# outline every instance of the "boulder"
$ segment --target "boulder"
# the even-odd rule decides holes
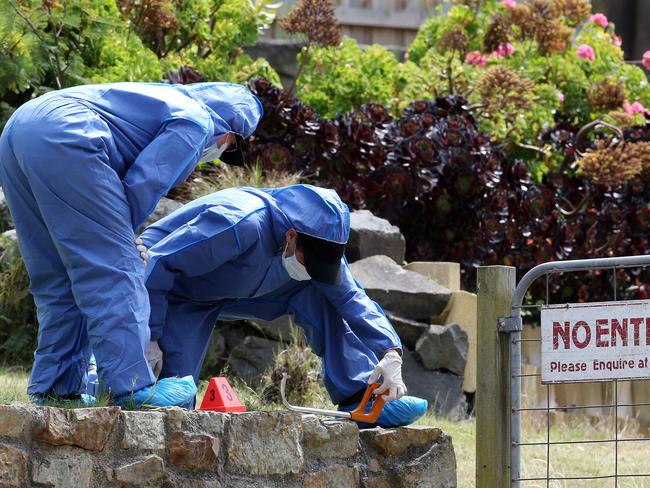
[[[275,357],[281,348],[281,344],[278,342],[259,337],[249,336],[239,345],[232,350],[227,362],[232,372],[237,376],[252,384],[258,383],[265,372],[275,364]]]
[[[250,323],[262,333],[265,337],[280,341],[285,343],[289,343],[295,335],[298,327],[294,325],[292,315],[284,315],[272,321],[268,321],[260,319],[249,320]]]
[[[4,193],[2,188],[0,186],[0,232],[13,228],[13,224],[9,210]]]
[[[372,256],[353,263],[350,267],[354,276],[365,289],[368,296],[379,303],[381,307],[407,319],[428,321],[431,317],[439,315],[444,309],[451,297],[451,291],[417,273],[405,270],[389,257],[385,256]]]
[[[415,344],[422,334],[428,330],[429,324],[407,319],[390,312],[386,312],[387,316],[401,340],[403,345],[411,349],[415,349]]]
[[[303,429],[303,444],[305,448],[305,455],[311,455],[315,457],[328,458],[343,458],[352,457],[357,454],[359,439],[359,430],[357,426],[354,422],[325,419],[318,418],[314,415],[303,415],[302,419]]]
[[[403,263],[405,255],[405,240],[399,229],[386,220],[375,216],[369,210],[361,210],[350,213],[350,236],[346,251],[346,256],[349,262],[354,262],[371,256],[380,255],[388,256],[398,263]]]
[[[468,335],[457,323],[444,326],[436,325],[430,325],[427,331],[421,335],[416,344],[415,349],[424,367],[430,370],[436,370],[445,369],[457,375],[463,376],[467,359],[468,345]]]
[[[74,448],[60,448],[48,452],[44,458],[36,459],[33,461],[32,472],[32,482],[38,486],[61,487],[90,488],[94,486],[93,479],[93,457],[89,454],[80,449]]]
[[[454,374],[438,371],[431,371],[425,368],[420,364],[413,351],[405,349],[403,355],[403,362],[402,373],[409,395],[426,399],[429,403],[429,407],[438,415],[443,415],[453,420],[460,420],[467,418],[467,402],[462,387],[463,378]]]
[[[152,224],[161,219],[172,213],[179,208],[183,206],[183,203],[164,197],[159,200],[153,213],[148,217],[139,230],[141,231]]]
[[[173,433],[169,436],[168,449],[168,458],[171,465],[193,470],[210,470],[215,469],[219,453],[219,440],[209,435],[203,434],[195,434],[178,431]]]
[[[5,487],[21,487],[26,485],[27,461],[27,453],[22,450],[8,445],[0,444],[0,486]]]
[[[120,466],[113,471],[114,478],[123,485],[140,487],[144,486],[148,483],[158,480],[164,476],[165,472],[164,463],[162,459],[154,454],[146,458]]]

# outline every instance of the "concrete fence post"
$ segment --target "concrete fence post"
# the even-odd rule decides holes
[[[509,350],[509,334],[497,332],[497,318],[509,316],[511,302],[516,284],[516,273],[514,267],[504,266],[487,266],[478,268],[477,285],[477,375],[476,406],[476,488],[510,488],[510,446],[511,440],[510,417],[510,398],[509,377],[510,371]]]

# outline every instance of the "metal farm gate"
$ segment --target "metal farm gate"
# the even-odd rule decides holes
[[[650,255],[554,262],[542,264],[529,271],[515,287],[515,268],[503,266],[480,267],[478,271],[478,338],[476,412],[477,418],[476,465],[476,488],[588,487],[650,487],[650,440],[648,427],[643,433],[633,415],[644,409],[645,418],[650,419],[650,373],[639,371],[634,379],[596,379],[567,384],[541,383],[542,371],[522,363],[522,347],[539,355],[543,345],[540,337],[523,334],[522,312],[535,313],[544,310],[547,314],[569,310],[570,304],[549,304],[549,279],[552,275],[596,271],[610,274],[612,286],[611,302],[596,304],[579,304],[573,309],[626,309],[640,301],[621,304],[617,291],[617,271],[650,266]],[[555,402],[560,386],[565,391],[589,388],[607,392],[599,401]],[[524,304],[524,299],[535,280],[546,278],[545,297],[533,297],[535,304]],[[522,381],[542,394],[532,403],[522,390]],[[650,341],[650,317],[643,324],[643,341]],[[648,389],[640,399],[629,393],[635,385]],[[633,470],[629,466],[629,460],[636,461]],[[623,413],[631,415],[631,419],[623,418]],[[579,427],[569,425],[573,419]],[[638,340],[640,326],[635,333]]]

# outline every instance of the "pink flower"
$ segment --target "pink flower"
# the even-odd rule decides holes
[[[479,51],[472,51],[467,54],[465,59],[465,63],[482,67],[484,67],[488,64],[488,58]]]
[[[623,107],[625,112],[630,115],[640,114],[642,115],[646,113],[647,111],[645,107],[639,102],[637,101],[632,104],[631,105],[627,99],[624,103]]]
[[[498,51],[493,51],[490,55],[491,58],[496,59],[501,59],[505,56]]]
[[[563,103],[565,99],[565,95],[561,92],[560,91],[556,91],[556,95],[558,99],[561,103]]]
[[[502,0],[502,4],[506,9],[513,10],[516,8],[516,4],[517,5],[515,0]]]
[[[586,44],[583,44],[578,47],[577,51],[577,55],[581,58],[585,60],[592,61],[595,59],[595,53],[592,47]]]
[[[650,51],[646,51],[643,55],[642,59],[642,63],[645,68],[650,70]]]
[[[409,58],[409,53],[407,52],[405,52],[403,56],[404,61],[405,60],[408,60]]]
[[[515,50],[514,46],[510,43],[503,43],[499,45],[497,52],[498,53],[500,58],[502,58],[511,55],[515,52]]]
[[[588,20],[602,27],[603,28],[607,28],[608,26],[608,20],[606,16],[601,13],[597,13],[592,15]]]
[[[614,35],[612,38],[612,43],[618,47],[621,47],[622,45],[622,39],[620,36]]]

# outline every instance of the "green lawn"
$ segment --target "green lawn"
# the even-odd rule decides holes
[[[603,443],[553,446],[550,450],[551,461],[550,476],[606,476],[614,472],[615,445]],[[475,419],[461,422],[454,422],[427,414],[415,424],[439,427],[452,437],[457,461],[458,483],[459,488],[475,488],[475,447],[476,425]],[[550,433],[551,441],[607,439],[613,435],[613,425],[611,419],[588,419],[584,417],[559,414],[554,416]],[[647,453],[650,446],[649,442],[624,442],[618,444],[618,473],[643,473],[650,472],[647,461]],[[28,400],[25,392],[28,379],[28,372],[18,368],[2,368],[0,372],[0,403],[24,402]],[[546,475],[546,446],[523,447],[523,476],[528,477],[542,477]],[[241,401],[251,410],[268,410],[281,409],[281,405],[265,403],[255,392],[239,382],[232,383]],[[524,442],[545,441],[547,435],[545,417],[528,418],[523,427]],[[610,479],[590,481],[552,481],[549,486],[553,488],[605,488],[614,487],[614,481]],[[650,486],[650,478],[623,478],[618,481],[618,488],[640,488]],[[640,437],[647,434],[637,432],[633,423],[619,422],[619,438]],[[547,486],[545,481],[522,483],[522,488],[542,488]],[[207,382],[201,382],[199,392],[200,399],[207,388]],[[333,408],[324,401],[316,407]]]

